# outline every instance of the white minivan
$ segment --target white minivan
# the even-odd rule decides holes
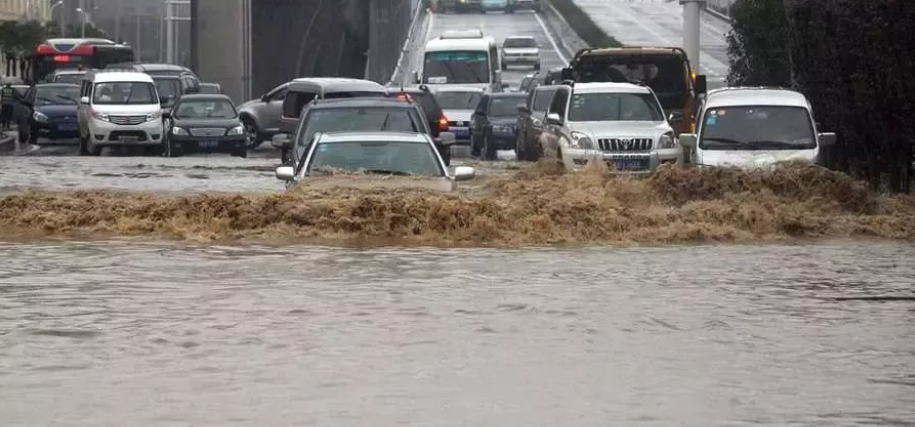
[[[82,79],[78,111],[80,155],[99,155],[104,146],[127,146],[146,147],[157,151],[161,146],[164,132],[161,105],[153,79],[145,73],[129,71],[90,71]]]
[[[837,136],[833,133],[819,133],[814,120],[811,105],[803,94],[790,90],[778,88],[736,87],[710,91],[699,110],[697,134],[681,134],[678,139],[690,164],[700,166],[723,167],[735,167],[747,169],[766,169],[779,162],[796,161],[818,162],[822,148],[834,144]]]

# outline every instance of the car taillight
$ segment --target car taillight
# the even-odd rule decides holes
[[[438,121],[439,130],[442,131],[448,131],[449,129],[449,123],[448,119],[444,116],[441,116],[439,120]]]

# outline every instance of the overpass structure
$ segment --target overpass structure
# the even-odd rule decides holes
[[[203,80],[221,84],[225,93],[238,102],[256,97],[277,85],[295,78],[313,76],[336,76],[372,79],[384,83],[391,77],[420,0],[191,0],[191,34],[192,56],[191,67]]]

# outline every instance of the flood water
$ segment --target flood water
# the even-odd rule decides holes
[[[790,426],[915,425],[915,305],[913,288],[915,249],[911,244],[860,240],[781,245],[614,249],[338,249],[315,247],[222,247],[124,241],[83,243],[0,244],[0,426],[266,426],[291,425],[356,426],[734,426],[739,425]]]

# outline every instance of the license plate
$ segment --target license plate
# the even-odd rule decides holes
[[[201,148],[214,148],[218,147],[218,145],[219,141],[202,141],[198,142],[198,147]]]
[[[453,128],[452,127],[451,132],[455,134],[456,137],[464,137],[469,136],[469,129],[465,128]]]
[[[637,160],[613,160],[608,162],[613,169],[623,171],[638,170],[642,169],[641,165],[641,161]]]
[[[124,143],[135,143],[138,141],[138,137],[134,136],[120,136],[118,139],[119,142]]]

